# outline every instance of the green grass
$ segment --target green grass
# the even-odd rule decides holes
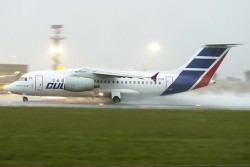
[[[148,110],[126,109],[90,109],[60,108],[0,107],[0,166],[61,166],[115,166],[120,165],[124,166],[137,165],[145,166],[160,165],[245,165],[250,165],[250,111],[187,110]]]

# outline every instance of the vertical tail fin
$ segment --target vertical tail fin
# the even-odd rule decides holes
[[[187,66],[187,68],[192,68],[193,64],[191,64],[193,61],[193,63],[198,60],[204,60],[199,64],[201,64],[200,67],[204,68],[204,75],[201,76],[198,81],[193,88],[194,89],[200,88],[208,85],[210,82],[215,73],[222,62],[231,48],[232,47],[239,46],[236,44],[216,44],[214,45],[205,45],[204,47],[194,60]]]
[[[233,47],[238,46],[238,44],[214,44],[210,45],[205,45],[200,49],[198,51],[184,66],[177,70],[180,72],[176,79],[174,81],[162,94],[163,95],[178,93],[202,87],[207,86],[214,75],[216,71],[227,54],[229,50]]]

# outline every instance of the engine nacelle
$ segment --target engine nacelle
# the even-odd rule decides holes
[[[80,92],[92,90],[94,89],[94,80],[89,78],[73,77],[66,77],[64,80],[64,90],[69,91],[76,92]]]

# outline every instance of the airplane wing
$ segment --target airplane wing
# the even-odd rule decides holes
[[[92,73],[96,75],[107,76],[119,77],[130,78],[137,78],[139,79],[150,78],[155,81],[157,76],[159,73],[159,72],[152,76],[146,76],[135,72],[131,73],[126,71],[127,72],[123,71],[115,71],[107,70],[91,69],[79,69],[81,70],[77,70],[76,73],[81,74],[88,73]]]
[[[101,75],[109,76],[120,77],[134,78],[138,78],[141,79],[145,78],[145,76],[138,74],[134,74],[120,71],[118,72],[109,71],[101,70],[97,70],[93,71],[94,74]]]
[[[147,77],[145,76],[140,74],[132,73],[121,71],[115,71],[107,70],[91,69],[81,69],[74,72],[76,72],[76,73],[81,75],[81,74],[83,75],[87,73],[91,73],[97,75],[107,76],[120,77],[135,78],[143,79]]]

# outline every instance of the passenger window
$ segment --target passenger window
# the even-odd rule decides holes
[[[117,81],[117,85],[119,82],[120,81]]]
[[[64,82],[64,79],[61,79],[61,82]]]
[[[106,80],[104,80],[104,83],[106,83]]]
[[[138,81],[138,84],[140,84],[140,81]]]
[[[59,82],[59,79],[57,79],[57,82]]]
[[[104,81],[100,80],[101,83]]]
[[[52,82],[55,82],[55,79],[53,79]]]
[[[144,81],[142,81],[142,84],[144,84]]]
[[[112,81],[114,85],[115,82],[116,81]]]
[[[109,83],[110,83],[109,79],[108,82]]]
[[[146,81],[146,84],[148,84],[148,81]]]
[[[152,81],[150,81],[150,84],[152,84]]]
[[[123,81],[121,81],[121,84],[123,84]]]
[[[130,84],[133,82],[129,81],[129,85]]]
[[[159,82],[159,86],[161,83],[162,82]]]
[[[136,84],[136,81],[132,82],[135,84]]]
[[[127,84],[127,81],[125,81],[125,84]]]

